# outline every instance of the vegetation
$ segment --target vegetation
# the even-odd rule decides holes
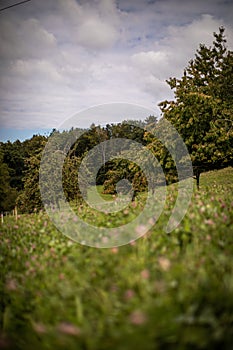
[[[155,135],[157,130],[161,133],[166,134],[163,124],[164,118],[174,126],[181,136],[187,147],[191,157],[198,186],[200,173],[207,170],[222,168],[233,164],[233,84],[233,52],[227,50],[224,30],[221,26],[219,33],[215,33],[212,47],[201,45],[185,70],[182,79],[170,78],[167,82],[174,91],[175,95],[175,101],[164,101],[159,104],[163,114],[163,118],[158,121],[155,116],[149,116],[143,121],[123,121],[122,123],[107,125],[103,127],[92,124],[88,130],[71,130],[67,132],[60,132],[53,130],[52,135],[55,149],[67,153],[63,171],[64,175],[63,184],[66,197],[69,201],[75,200],[79,201],[81,197],[77,183],[78,173],[77,169],[88,152],[103,141],[124,138],[140,143],[151,151],[159,161],[164,172],[167,184],[178,181],[176,166],[169,151]],[[0,183],[1,203],[1,211],[12,209],[15,205],[17,196],[17,203],[21,212],[32,212],[35,208],[39,209],[43,207],[40,196],[39,185],[39,170],[41,157],[47,138],[35,134],[31,140],[2,143],[0,148],[4,164],[0,170],[0,175],[5,174],[5,181]],[[97,185],[104,185],[103,193],[116,194],[116,183],[125,178],[133,184],[134,196],[147,188],[147,182],[144,174],[137,165],[124,159],[124,149],[120,158],[105,163],[105,151],[104,146],[100,155],[100,161],[104,164],[98,172],[96,180]],[[80,135],[68,151],[66,142],[69,135]],[[7,180],[8,185],[4,185]],[[129,153],[130,149],[125,150]]]
[[[216,349],[231,350],[233,340],[233,168],[203,174],[202,191],[194,193],[188,212],[180,226],[170,234],[164,234],[163,228],[169,218],[176,196],[175,185],[169,186],[169,194],[163,213],[155,227],[144,237],[129,245],[110,249],[98,249],[86,247],[73,242],[57,231],[44,213],[21,215],[17,222],[14,217],[7,217],[0,228],[1,244],[1,307],[0,314],[1,336],[1,348],[18,350],[71,349],[152,349]],[[100,214],[94,219],[101,222],[102,218]],[[130,209],[129,213],[125,212],[125,222],[130,214]],[[119,224],[117,214],[114,223]]]
[[[175,100],[160,102],[163,117],[159,120],[154,116],[149,116],[143,121],[125,121],[103,127],[92,124],[88,130],[73,129],[61,132],[53,130],[49,147],[47,137],[34,135],[30,140],[0,143],[0,210],[6,212],[12,210],[17,203],[20,215],[2,217],[0,229],[0,348],[14,350],[83,349],[87,350],[106,349],[126,350],[131,349],[160,350],[232,349],[233,339],[233,129],[233,52],[226,49],[224,28],[220,28],[211,47],[201,45],[180,79],[170,78],[168,83],[175,93]],[[140,143],[156,157],[164,172],[167,186],[166,202],[159,220],[144,237],[125,246],[108,249],[98,249],[79,245],[58,232],[45,212],[40,193],[39,180],[42,176],[49,203],[54,203],[53,194],[50,190],[52,181],[56,183],[59,194],[59,174],[51,172],[63,158],[62,181],[65,196],[76,213],[84,220],[95,227],[103,226],[109,228],[126,224],[142,212],[148,188],[147,179],[139,164],[127,158],[134,150],[133,142]],[[164,232],[177,198],[178,170],[167,146],[156,135],[166,135],[165,119],[175,126],[186,145],[191,157],[198,186],[200,173],[204,172],[202,179],[201,191],[195,190],[187,213],[178,227],[171,233]],[[116,196],[116,190],[120,190],[125,196],[130,190],[121,180],[125,179],[132,183],[133,199],[124,210],[107,214],[91,208],[83,200],[78,181],[79,175],[86,191],[84,197],[95,199],[94,183],[98,184],[98,191],[109,207],[109,200]],[[133,144],[129,147],[123,143],[118,157],[106,161],[106,147],[100,147],[97,153],[97,161],[101,166],[95,179],[80,175],[80,163],[96,145],[104,145],[103,141],[112,140],[114,149],[114,139],[130,139]],[[41,168],[42,153],[48,147],[49,162]],[[156,181],[162,191],[164,184],[163,179],[157,176]],[[84,166],[91,174],[92,168],[88,159]],[[152,213],[157,210],[156,203],[150,209]],[[142,158],[142,152],[137,151],[138,159]],[[134,229],[140,232],[140,225]],[[60,199],[58,194],[56,206]]]
[[[4,158],[3,153],[0,149],[0,199],[0,210],[3,211],[7,211],[12,209],[12,203],[14,203],[16,199],[17,195],[16,191],[11,187],[10,182],[10,176],[9,169],[6,163],[4,163]]]
[[[175,93],[175,101],[165,101],[160,103],[161,109],[165,118],[171,122],[175,127],[185,142],[188,148],[198,181],[201,172],[211,169],[217,169],[228,165],[232,165],[233,153],[233,88],[232,80],[233,76],[233,52],[226,49],[226,41],[224,35],[224,28],[220,28],[218,33],[214,33],[214,41],[212,47],[207,47],[202,44],[196,54],[194,59],[190,61],[188,67],[184,70],[184,74],[181,79],[171,78],[167,81],[171,88]]]
[[[22,194],[25,198],[28,197],[27,205],[30,207],[30,202],[33,207],[37,206],[38,202],[31,203],[29,199],[33,199],[33,194],[36,193],[35,187],[39,185],[34,181],[33,185],[29,180],[27,175],[31,173],[35,175],[35,171],[32,170],[35,168],[35,159],[38,158],[38,153],[40,153],[47,138],[39,135],[35,135],[29,140],[25,140],[23,143],[18,140],[13,143],[9,141],[5,143],[1,142],[0,145],[0,195],[0,211],[11,211],[15,206],[17,197]]]

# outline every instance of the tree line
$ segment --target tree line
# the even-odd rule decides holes
[[[218,33],[213,33],[214,38],[211,46],[200,44],[193,59],[188,64],[184,70],[181,78],[171,78],[166,81],[174,92],[174,99],[170,101],[162,101],[159,105],[163,116],[159,119],[155,116],[149,116],[143,121],[132,121],[126,120],[120,123],[103,126],[93,124],[86,130],[79,129],[60,132],[54,129],[49,137],[38,135],[34,135],[30,140],[0,143],[0,211],[9,211],[17,204],[22,212],[32,212],[35,208],[39,209],[44,208],[40,198],[39,181],[39,172],[41,155],[50,136],[63,151],[67,137],[67,133],[82,133],[81,137],[76,140],[67,152],[63,167],[63,187],[66,198],[70,201],[80,201],[82,197],[78,185],[78,169],[82,161],[91,149],[102,142],[119,138],[129,139],[140,143],[152,152],[158,160],[163,170],[168,184],[178,180],[176,166],[167,148],[155,136],[154,131],[163,125],[163,119],[168,120],[176,129],[185,143],[189,152],[198,186],[201,173],[207,170],[220,168],[233,165],[233,52],[228,49],[224,28],[220,27]],[[103,164],[98,171],[95,181],[97,185],[103,185],[103,192],[114,194],[116,190],[116,185],[121,179],[126,178],[131,182],[135,193],[145,190],[148,184],[145,175],[138,165],[133,162],[124,159],[124,151],[130,152],[131,150],[122,150],[122,156],[106,162],[104,146],[99,155]],[[158,183],[163,180],[158,178]]]

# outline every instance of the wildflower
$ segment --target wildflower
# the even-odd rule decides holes
[[[135,230],[137,234],[140,234],[141,235],[147,232],[147,227],[144,225],[138,225]]]
[[[135,310],[137,311],[132,312],[129,318],[130,322],[135,325],[141,325],[145,323],[147,319],[146,320],[146,315],[141,311],[139,310]]]
[[[63,322],[64,323],[60,323],[57,328],[58,331],[64,334],[76,336],[80,335],[80,328],[79,328],[76,326],[72,324]]]
[[[131,289],[129,289],[125,292],[125,296],[124,294],[126,300],[130,300],[131,299],[135,296],[135,292]]]
[[[169,259],[168,259],[164,257],[159,257],[158,260],[160,266],[162,270],[167,271],[170,267],[171,264]]]
[[[29,261],[27,261],[26,260],[25,265],[28,269],[30,266],[30,265]]]
[[[156,222],[156,219],[152,218],[150,218],[148,222],[149,222],[149,224],[153,226]]]
[[[9,291],[16,291],[17,289],[17,281],[14,279],[9,279],[6,283],[6,289]]]
[[[141,277],[144,279],[148,279],[150,275],[149,271],[146,269],[142,271],[141,272]]]
[[[118,247],[113,247],[111,250],[111,251],[113,254],[117,254],[118,252]]]
[[[228,218],[224,213],[223,215],[223,222],[225,222],[229,219]]]
[[[59,279],[62,280],[64,280],[65,276],[63,273],[60,273],[59,275]]]
[[[136,208],[137,206],[137,202],[134,201],[131,203],[131,207]]]
[[[210,219],[206,220],[205,221],[206,224],[211,226],[215,225],[214,221]]]
[[[46,327],[41,323],[33,323],[33,329],[34,329],[36,333],[41,334],[47,333],[46,332]]]
[[[103,243],[107,243],[109,239],[107,238],[109,237],[104,237],[106,236],[102,237],[102,241]]]
[[[203,205],[200,209],[200,212],[203,213],[205,212],[205,207]]]

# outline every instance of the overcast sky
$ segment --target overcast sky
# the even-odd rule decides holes
[[[0,102],[1,140],[22,138],[34,132],[58,127],[65,119],[86,108],[105,103],[122,102],[142,105],[153,110],[155,115],[161,115],[157,105],[162,100],[172,98],[172,94],[165,80],[171,76],[180,77],[184,68],[193,56],[200,43],[210,45],[213,40],[213,34],[221,25],[225,26],[229,49],[233,49],[233,2],[229,0],[199,0],[193,1],[181,0],[32,0],[29,2],[0,12]],[[0,0],[0,9],[16,2],[20,0]],[[93,115],[93,121],[97,124],[105,121],[112,122],[111,117],[101,116],[96,121]],[[82,126],[90,126],[82,119]]]

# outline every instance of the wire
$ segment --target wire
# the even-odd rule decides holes
[[[18,3],[8,6],[4,8],[0,9],[0,13],[1,12],[8,9],[19,5],[30,1],[32,0],[25,0],[23,1],[22,1]]]

